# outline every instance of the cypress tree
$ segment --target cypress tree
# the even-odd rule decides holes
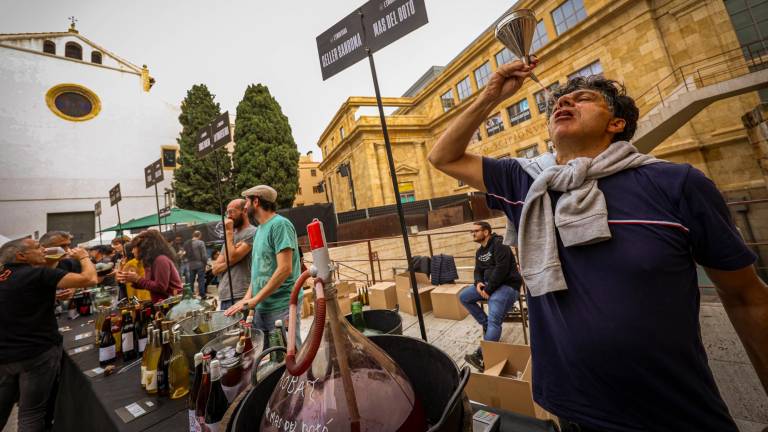
[[[214,101],[214,96],[204,84],[197,84],[190,89],[182,102],[179,120],[183,128],[177,141],[180,147],[179,167],[174,174],[174,188],[176,192],[176,202],[179,207],[194,210],[217,214],[221,211],[216,183],[217,179],[215,162],[217,158],[223,180],[222,189],[224,205],[235,196],[235,188],[232,183],[231,168],[231,158],[225,149],[220,149],[201,159],[196,156],[196,140],[198,131],[203,127],[209,124],[215,117],[221,113],[220,105]]]
[[[271,95],[266,85],[249,85],[242,100],[238,103],[234,139],[236,143],[233,159],[234,177],[237,184],[244,189],[260,184],[270,185],[278,192],[277,204],[279,208],[291,208],[298,189],[298,166],[299,154],[288,119],[282,112],[281,107]]]

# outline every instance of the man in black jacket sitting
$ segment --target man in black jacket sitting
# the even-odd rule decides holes
[[[474,222],[471,233],[475,242],[481,244],[476,253],[474,276],[474,285],[470,285],[464,288],[460,294],[460,300],[468,311],[483,328],[485,341],[499,341],[501,336],[501,328],[504,317],[518,299],[522,278],[518,272],[514,256],[509,246],[504,245],[502,237],[492,232],[490,224],[484,221]],[[465,356],[467,362],[481,371],[484,369],[481,350],[479,348],[474,352]],[[478,302],[482,300],[488,301],[488,316]]]

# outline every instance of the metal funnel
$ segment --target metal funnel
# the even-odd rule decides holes
[[[537,22],[536,18],[532,10],[528,9],[518,9],[502,17],[496,26],[495,34],[496,38],[516,56],[522,60],[527,65],[531,62],[529,57]],[[535,75],[531,74],[531,79],[541,84]]]

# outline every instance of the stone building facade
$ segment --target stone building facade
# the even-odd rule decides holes
[[[630,95],[637,98],[642,117],[660,104],[652,91],[658,83],[668,81],[680,67],[723,53],[738,51],[743,45],[734,28],[731,6],[721,0],[671,0],[667,1],[601,0],[522,0],[513,7],[532,9],[540,20],[534,40],[534,48],[541,61],[536,73],[545,86],[562,85],[572,76],[600,73],[625,84]],[[470,188],[432,168],[427,161],[427,154],[451,121],[473,102],[492,72],[514,57],[495,39],[492,24],[443,68],[433,67],[401,98],[384,98],[384,105],[395,110],[387,118],[402,201],[408,201],[470,192]],[[350,97],[340,108],[317,142],[324,158],[320,166],[327,191],[338,212],[392,204],[395,200],[378,116],[359,115],[360,107],[376,106],[373,97]],[[724,191],[765,190],[765,182],[740,117],[760,102],[759,93],[753,92],[712,103],[653,150],[654,155],[675,162],[687,162],[702,170]],[[500,105],[477,133],[470,146],[470,150],[491,157],[530,157],[551,149],[542,105],[541,88],[529,80],[518,93]]]
[[[301,155],[298,164],[299,184],[299,188],[294,201],[294,207],[298,207],[302,206],[328,202],[328,197],[325,191],[322,183],[323,179],[322,173],[318,167],[320,163],[313,160],[311,151],[305,155]]]

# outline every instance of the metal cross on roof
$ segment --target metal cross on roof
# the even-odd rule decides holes
[[[75,23],[79,21],[74,17],[76,16],[71,16],[67,18],[69,19],[71,23],[70,28],[73,29],[75,28]]]

